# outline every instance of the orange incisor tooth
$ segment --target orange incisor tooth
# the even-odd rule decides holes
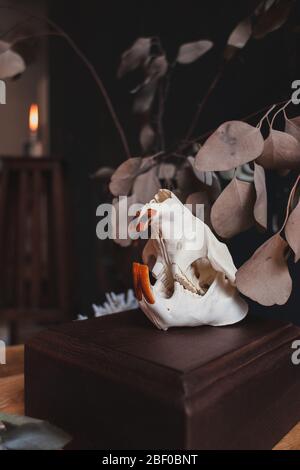
[[[147,265],[144,265],[140,264],[139,267],[139,284],[142,291],[142,293],[148,303],[153,304],[155,303],[155,301],[151,287],[149,275],[149,269]]]
[[[142,300],[142,291],[139,279],[139,275],[140,265],[139,263],[134,262],[132,268],[133,278],[133,282],[135,294],[136,298],[140,301]]]

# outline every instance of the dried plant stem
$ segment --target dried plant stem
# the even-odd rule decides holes
[[[62,37],[64,36],[60,33],[54,31],[50,31],[48,32],[42,32],[40,33],[27,35],[18,37],[16,39],[15,38],[11,44],[13,46],[19,43],[28,39],[38,38],[43,37],[54,36],[58,37]]]
[[[72,49],[81,60],[86,67],[89,71],[94,80],[101,92],[111,116],[119,135],[127,158],[130,158],[131,154],[125,133],[116,113],[111,100],[105,87],[100,77],[92,64],[81,50],[69,35],[58,25],[53,21],[46,17],[42,15],[41,16],[34,14],[29,13],[16,7],[0,5],[0,9],[4,9],[18,11],[23,13],[29,16],[28,19],[23,21],[22,23],[30,19],[36,19],[45,23],[52,27],[57,32],[59,36],[63,37]],[[29,37],[24,37],[25,40]],[[52,34],[49,32],[49,36]]]
[[[270,124],[270,127],[272,130],[274,122],[278,114],[282,112],[285,112],[285,108],[292,102],[292,99],[288,100],[281,108],[279,108],[273,116]]]
[[[165,140],[164,131],[163,120],[165,104],[165,98],[164,94],[163,83],[160,83],[158,91],[158,104],[157,125],[157,129],[159,137],[160,143],[160,147],[161,151],[165,151]]]
[[[224,67],[223,63],[214,77],[205,95],[200,103],[197,108],[197,110],[190,126],[185,136],[184,141],[186,141],[190,139],[197,125],[200,116],[207,102],[223,74],[224,68]]]
[[[276,104],[273,104],[263,116],[260,120],[256,127],[259,129],[260,129],[264,120],[267,119],[270,126],[271,126],[269,119],[269,115],[276,106]]]
[[[28,23],[33,17],[31,16],[28,17],[16,23],[7,30],[2,33],[1,32],[0,38],[2,39],[10,33],[11,33],[16,29],[23,25],[24,24]],[[0,8],[2,7],[0,4]]]
[[[286,213],[285,219],[281,228],[278,233],[280,234],[283,230],[285,227],[286,223],[287,223],[290,212],[290,208],[298,185],[300,181],[300,174],[299,174],[290,192],[287,204]]]
[[[155,154],[155,158],[159,159],[163,159],[167,157],[172,155],[176,155],[177,157],[186,158],[186,156],[180,153],[189,148],[194,144],[199,142],[210,136],[216,129],[216,127],[187,142],[185,141],[179,145],[165,151],[161,151]],[[270,111],[274,109],[276,106],[288,103],[291,100],[283,100],[275,104],[266,106],[265,107],[242,118],[239,120],[246,121],[258,115],[267,110],[267,112],[259,123],[260,126],[261,121],[267,117]]]
[[[95,81],[99,88],[106,103],[108,109],[114,122],[116,128],[118,132],[127,158],[131,158],[131,154],[125,133],[121,125],[110,98],[102,81],[99,76],[94,67],[91,63],[77,46],[74,42],[69,35],[59,28],[58,30],[64,37],[74,51],[86,66],[90,72]],[[56,28],[58,26],[53,26]],[[50,22],[54,25],[54,23]]]
[[[174,68],[174,64],[171,64],[165,78],[162,82],[159,87],[159,101],[158,105],[159,109],[157,119],[158,124],[157,128],[160,138],[160,147],[162,151],[165,151],[165,133],[164,129],[163,120],[165,112],[166,103],[169,91],[170,85],[170,80],[173,68]]]
[[[283,100],[281,101],[276,103],[272,105],[268,105],[263,108],[248,115],[242,118],[241,119],[241,120],[246,121],[254,117],[263,112],[268,110],[270,108],[275,109],[273,108],[279,105],[287,103],[290,100]],[[267,111],[266,115],[267,117],[269,113]],[[271,109],[270,110],[271,112]]]
[[[160,82],[158,90],[158,102],[157,125],[157,131],[159,136],[160,144],[160,150],[163,151],[165,150],[165,134],[163,121],[165,110],[165,106],[169,88],[170,75],[174,65],[169,65],[166,77]],[[159,37],[155,37],[152,39],[156,42],[161,54],[166,57],[166,53],[162,45],[161,41]]]
[[[247,121],[252,118],[267,110],[269,111],[266,114],[262,119],[265,119],[268,115],[270,110],[271,111],[275,107],[282,104],[289,102],[291,100],[284,100],[272,105],[269,105],[259,110],[252,113],[241,118],[239,119],[242,121]],[[187,148],[193,144],[198,142],[198,141],[202,140],[212,134],[216,129],[217,128],[214,128],[189,141],[190,142],[185,142],[181,149],[183,149]]]

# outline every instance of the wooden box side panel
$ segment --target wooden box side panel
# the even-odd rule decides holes
[[[84,328],[78,323],[42,333],[27,345],[25,351],[25,395],[26,411],[31,416],[46,419],[69,431],[80,443],[80,448],[107,449],[254,449],[271,448],[300,418],[300,368],[291,363],[291,345],[293,340],[300,337],[300,329],[288,324],[269,326],[260,320],[242,324],[233,329],[190,330],[178,329],[167,337],[159,335],[138,319],[125,314],[111,320],[107,318],[97,323],[82,322]],[[185,343],[190,347],[186,355],[184,348]],[[216,338],[219,342],[216,355]],[[178,341],[182,347],[178,352]]]
[[[300,369],[291,363],[291,343],[288,342],[277,349],[271,351],[255,361],[249,363],[223,378],[219,387],[217,382],[202,392],[202,396],[194,396],[187,402],[188,413],[190,417],[187,435],[188,435],[188,448],[215,449],[271,449],[300,419]]]
[[[30,416],[48,420],[70,433],[81,448],[90,449],[156,449],[160,448],[171,449],[178,449],[184,447],[186,425],[183,406],[173,400],[161,401],[151,393],[151,389],[142,391],[137,389],[132,382],[132,386],[75,365],[66,364],[31,347],[26,347],[25,364],[25,412]]]

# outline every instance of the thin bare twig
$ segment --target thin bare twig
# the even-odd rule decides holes
[[[53,31],[48,31],[50,32],[44,32],[33,34],[17,37],[11,42],[11,46],[13,46],[19,43],[20,42],[26,41],[28,39],[38,38],[43,37],[54,36],[59,37],[63,37],[61,33]]]
[[[159,137],[160,148],[163,152],[165,149],[165,135],[163,119],[164,118],[165,106],[168,90],[168,79],[170,71],[170,66],[168,66],[167,76],[161,80],[158,90],[158,102],[157,125],[157,129]],[[155,40],[157,45],[159,49],[160,54],[166,57],[166,53],[159,37],[152,38]]]
[[[273,105],[268,105],[261,109],[243,117],[238,120],[244,121],[247,121],[263,112],[267,110],[271,107],[276,106],[287,103],[290,100],[283,100]],[[212,134],[212,133],[217,129],[215,128],[208,131],[193,139],[188,141],[189,142],[184,142],[182,149],[188,148],[190,146],[202,140]]]
[[[197,125],[200,116],[207,102],[223,74],[224,68],[224,67],[223,63],[214,77],[205,95],[198,106],[195,115],[189,128],[184,139],[185,141],[189,140],[193,133]]]
[[[214,129],[209,130],[195,138],[186,142],[182,142],[182,143],[171,148],[165,151],[157,152],[159,153],[154,156],[158,159],[163,159],[171,155],[175,155],[179,157],[186,158],[181,152],[189,148],[196,143],[202,141],[211,135],[217,128],[212,128]],[[284,104],[290,100],[283,100],[278,102],[274,105],[268,105],[263,108],[250,114],[243,117],[239,119],[243,121],[247,121],[252,118],[264,112],[272,107]]]
[[[161,150],[164,151],[165,149],[165,140],[164,131],[163,120],[165,104],[165,99],[164,94],[163,83],[160,83],[158,91],[158,104],[157,125],[157,129],[159,137]]]
[[[300,181],[300,174],[299,174],[290,192],[287,204],[286,213],[285,218],[283,224],[281,228],[278,232],[279,234],[282,232],[286,225],[290,212],[290,208],[298,185]]]
[[[7,30],[2,33],[1,32],[0,38],[2,39],[10,33],[17,29],[18,28],[22,25],[28,23],[32,18],[32,16],[30,16],[16,23]]]

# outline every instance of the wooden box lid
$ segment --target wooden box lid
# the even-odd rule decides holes
[[[300,329],[290,324],[277,321],[260,319],[250,316],[238,325],[222,327],[175,328],[163,333],[152,326],[140,311],[131,311],[95,319],[70,323],[42,332],[27,344],[25,350],[25,394],[26,412],[32,416],[47,419],[69,431],[84,447],[119,449],[210,449],[271,448],[300,418],[300,368],[291,363],[292,341],[300,338]]]

